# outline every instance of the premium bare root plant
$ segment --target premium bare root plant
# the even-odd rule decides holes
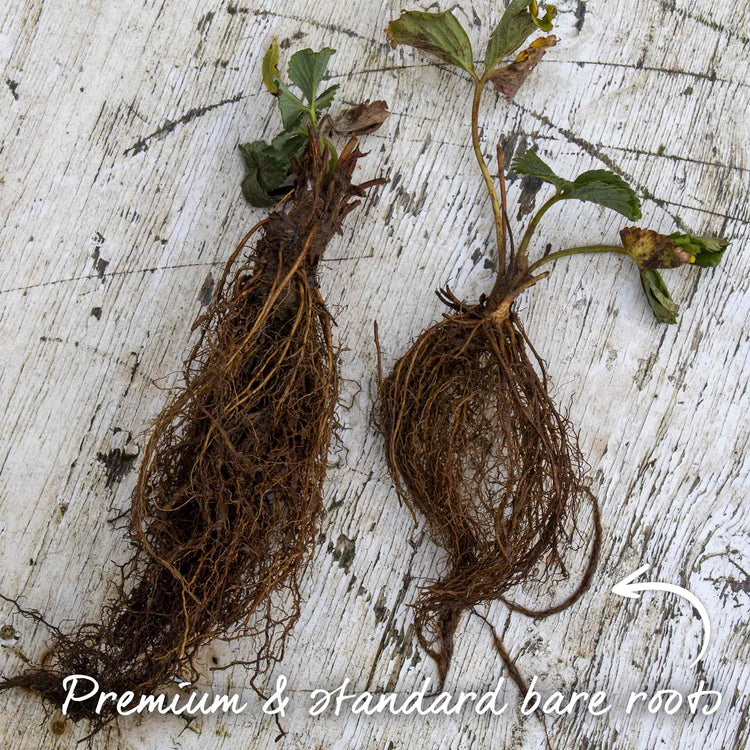
[[[52,662],[3,681],[0,688],[27,687],[59,707],[64,701],[63,677],[77,673],[96,678],[102,691],[143,696],[157,692],[179,679],[195,680],[197,653],[209,641],[251,636],[254,655],[247,665],[252,686],[283,655],[286,639],[300,615],[300,578],[312,554],[322,507],[321,493],[337,403],[337,369],[331,317],[317,283],[318,265],[330,240],[375,180],[357,186],[351,179],[362,153],[356,137],[376,130],[388,114],[385,102],[365,102],[333,119],[327,113],[338,87],[321,88],[332,49],[302,50],[291,56],[287,76],[299,94],[281,81],[277,68],[279,49],[274,41],[263,60],[263,79],[279,104],[284,130],[270,143],[256,141],[239,147],[247,168],[242,190],[250,204],[276,208],[245,236],[229,258],[208,311],[193,324],[198,338],[184,365],[184,384],[154,421],[130,507],[130,534],[135,552],[123,568],[117,595],[105,608],[101,619],[68,633],[53,627]],[[70,705],[71,719],[91,719],[95,731],[116,717],[114,700],[99,706],[96,697]],[[336,134],[349,137],[339,154],[331,140]],[[40,614],[23,610],[27,615],[45,623]]]
[[[447,287],[436,293],[447,309],[440,321],[422,333],[386,376],[380,375],[380,401],[375,418],[384,436],[387,461],[401,498],[414,513],[422,514],[435,541],[446,551],[445,572],[422,587],[415,609],[415,630],[421,646],[436,661],[440,690],[446,678],[462,613],[498,599],[513,610],[538,618],[557,613],[574,603],[587,590],[595,570],[602,536],[598,502],[588,489],[584,463],[574,426],[552,401],[546,367],[513,308],[516,298],[549,275],[542,266],[571,254],[610,252],[627,255],[634,259],[648,301],[659,322],[674,323],[677,310],[657,269],[684,265],[715,266],[727,245],[727,241],[678,233],[668,236],[633,226],[621,230],[622,244],[573,247],[552,252],[550,247],[534,260],[530,257],[541,218],[552,205],[565,200],[587,201],[612,209],[632,222],[641,218],[640,202],[634,192],[617,174],[602,170],[586,171],[570,181],[557,175],[533,150],[520,155],[512,165],[517,174],[530,175],[554,187],[556,192],[539,208],[516,245],[509,225],[502,151],[498,144],[499,186],[495,186],[479,137],[480,100],[488,84],[510,101],[546,51],[557,43],[554,35],[542,35],[527,44],[535,31],[550,32],[556,10],[549,5],[542,16],[535,1],[512,0],[488,42],[482,71],[476,68],[469,37],[452,13],[405,12],[386,29],[392,45],[409,45],[437,57],[437,63],[464,72],[472,88],[471,143],[492,205],[498,254],[498,272],[493,288],[474,302],[461,301]],[[586,562],[572,593],[546,608],[533,610],[507,598],[516,584],[559,581],[567,577],[566,562],[586,538],[581,524],[588,506],[592,515]],[[514,660],[493,627],[494,642],[511,677],[523,690],[526,686]]]

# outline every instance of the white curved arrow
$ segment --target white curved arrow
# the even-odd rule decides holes
[[[635,582],[633,581],[650,568],[650,564],[645,564],[613,586],[612,592],[618,595],[629,598],[640,598],[639,591],[662,591],[674,593],[688,600],[697,611],[703,621],[704,635],[702,647],[697,657],[689,666],[693,667],[702,658],[706,651],[710,640],[711,626],[708,612],[698,597],[686,589],[672,584],[647,581]]]

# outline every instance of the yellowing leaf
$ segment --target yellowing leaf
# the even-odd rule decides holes
[[[549,32],[553,26],[553,22],[556,17],[557,13],[556,7],[552,5],[548,5],[544,16],[540,17],[536,8],[536,3],[532,3],[531,9],[533,22],[542,32]]]
[[[276,39],[274,38],[263,58],[262,65],[262,75],[264,83],[267,89],[271,94],[278,95],[279,91],[278,84],[278,70],[277,66],[279,57],[279,47]]]

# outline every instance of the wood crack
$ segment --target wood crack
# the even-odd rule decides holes
[[[152,133],[140,139],[131,146],[124,150],[124,155],[135,155],[148,149],[151,140],[162,138],[175,130],[178,126],[186,124],[222,106],[240,101],[245,96],[242,92],[234,96],[209,105],[192,108],[182,116],[174,120],[166,119],[164,124]]]

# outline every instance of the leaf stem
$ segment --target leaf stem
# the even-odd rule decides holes
[[[542,205],[529,224],[520,244],[517,254],[519,260],[523,257],[527,255],[529,245],[533,235],[540,221],[548,209],[553,205],[565,197],[559,193],[556,193]]]
[[[498,276],[503,276],[505,271],[506,252],[505,245],[505,234],[503,230],[503,213],[490,171],[482,153],[479,140],[479,128],[478,124],[480,103],[484,87],[487,81],[486,74],[480,78],[476,73],[472,71],[475,86],[472,107],[471,124],[473,149],[488,191],[492,205],[495,223],[496,238],[499,256],[498,271]]]
[[[502,213],[502,228],[503,240],[504,246],[507,241],[506,239],[509,235],[509,226],[507,208],[507,197],[505,175],[504,162],[501,144],[499,141],[496,145],[496,153],[498,168],[498,176],[500,187],[500,197]],[[510,236],[510,253],[509,264],[512,266],[514,262],[514,252],[512,236]]]
[[[616,245],[593,245],[591,246],[585,246],[573,247],[554,252],[547,255],[538,260],[529,266],[528,270],[530,273],[547,263],[552,262],[564,257],[581,254],[606,253],[604,252],[626,255],[628,254],[622,246]]]

